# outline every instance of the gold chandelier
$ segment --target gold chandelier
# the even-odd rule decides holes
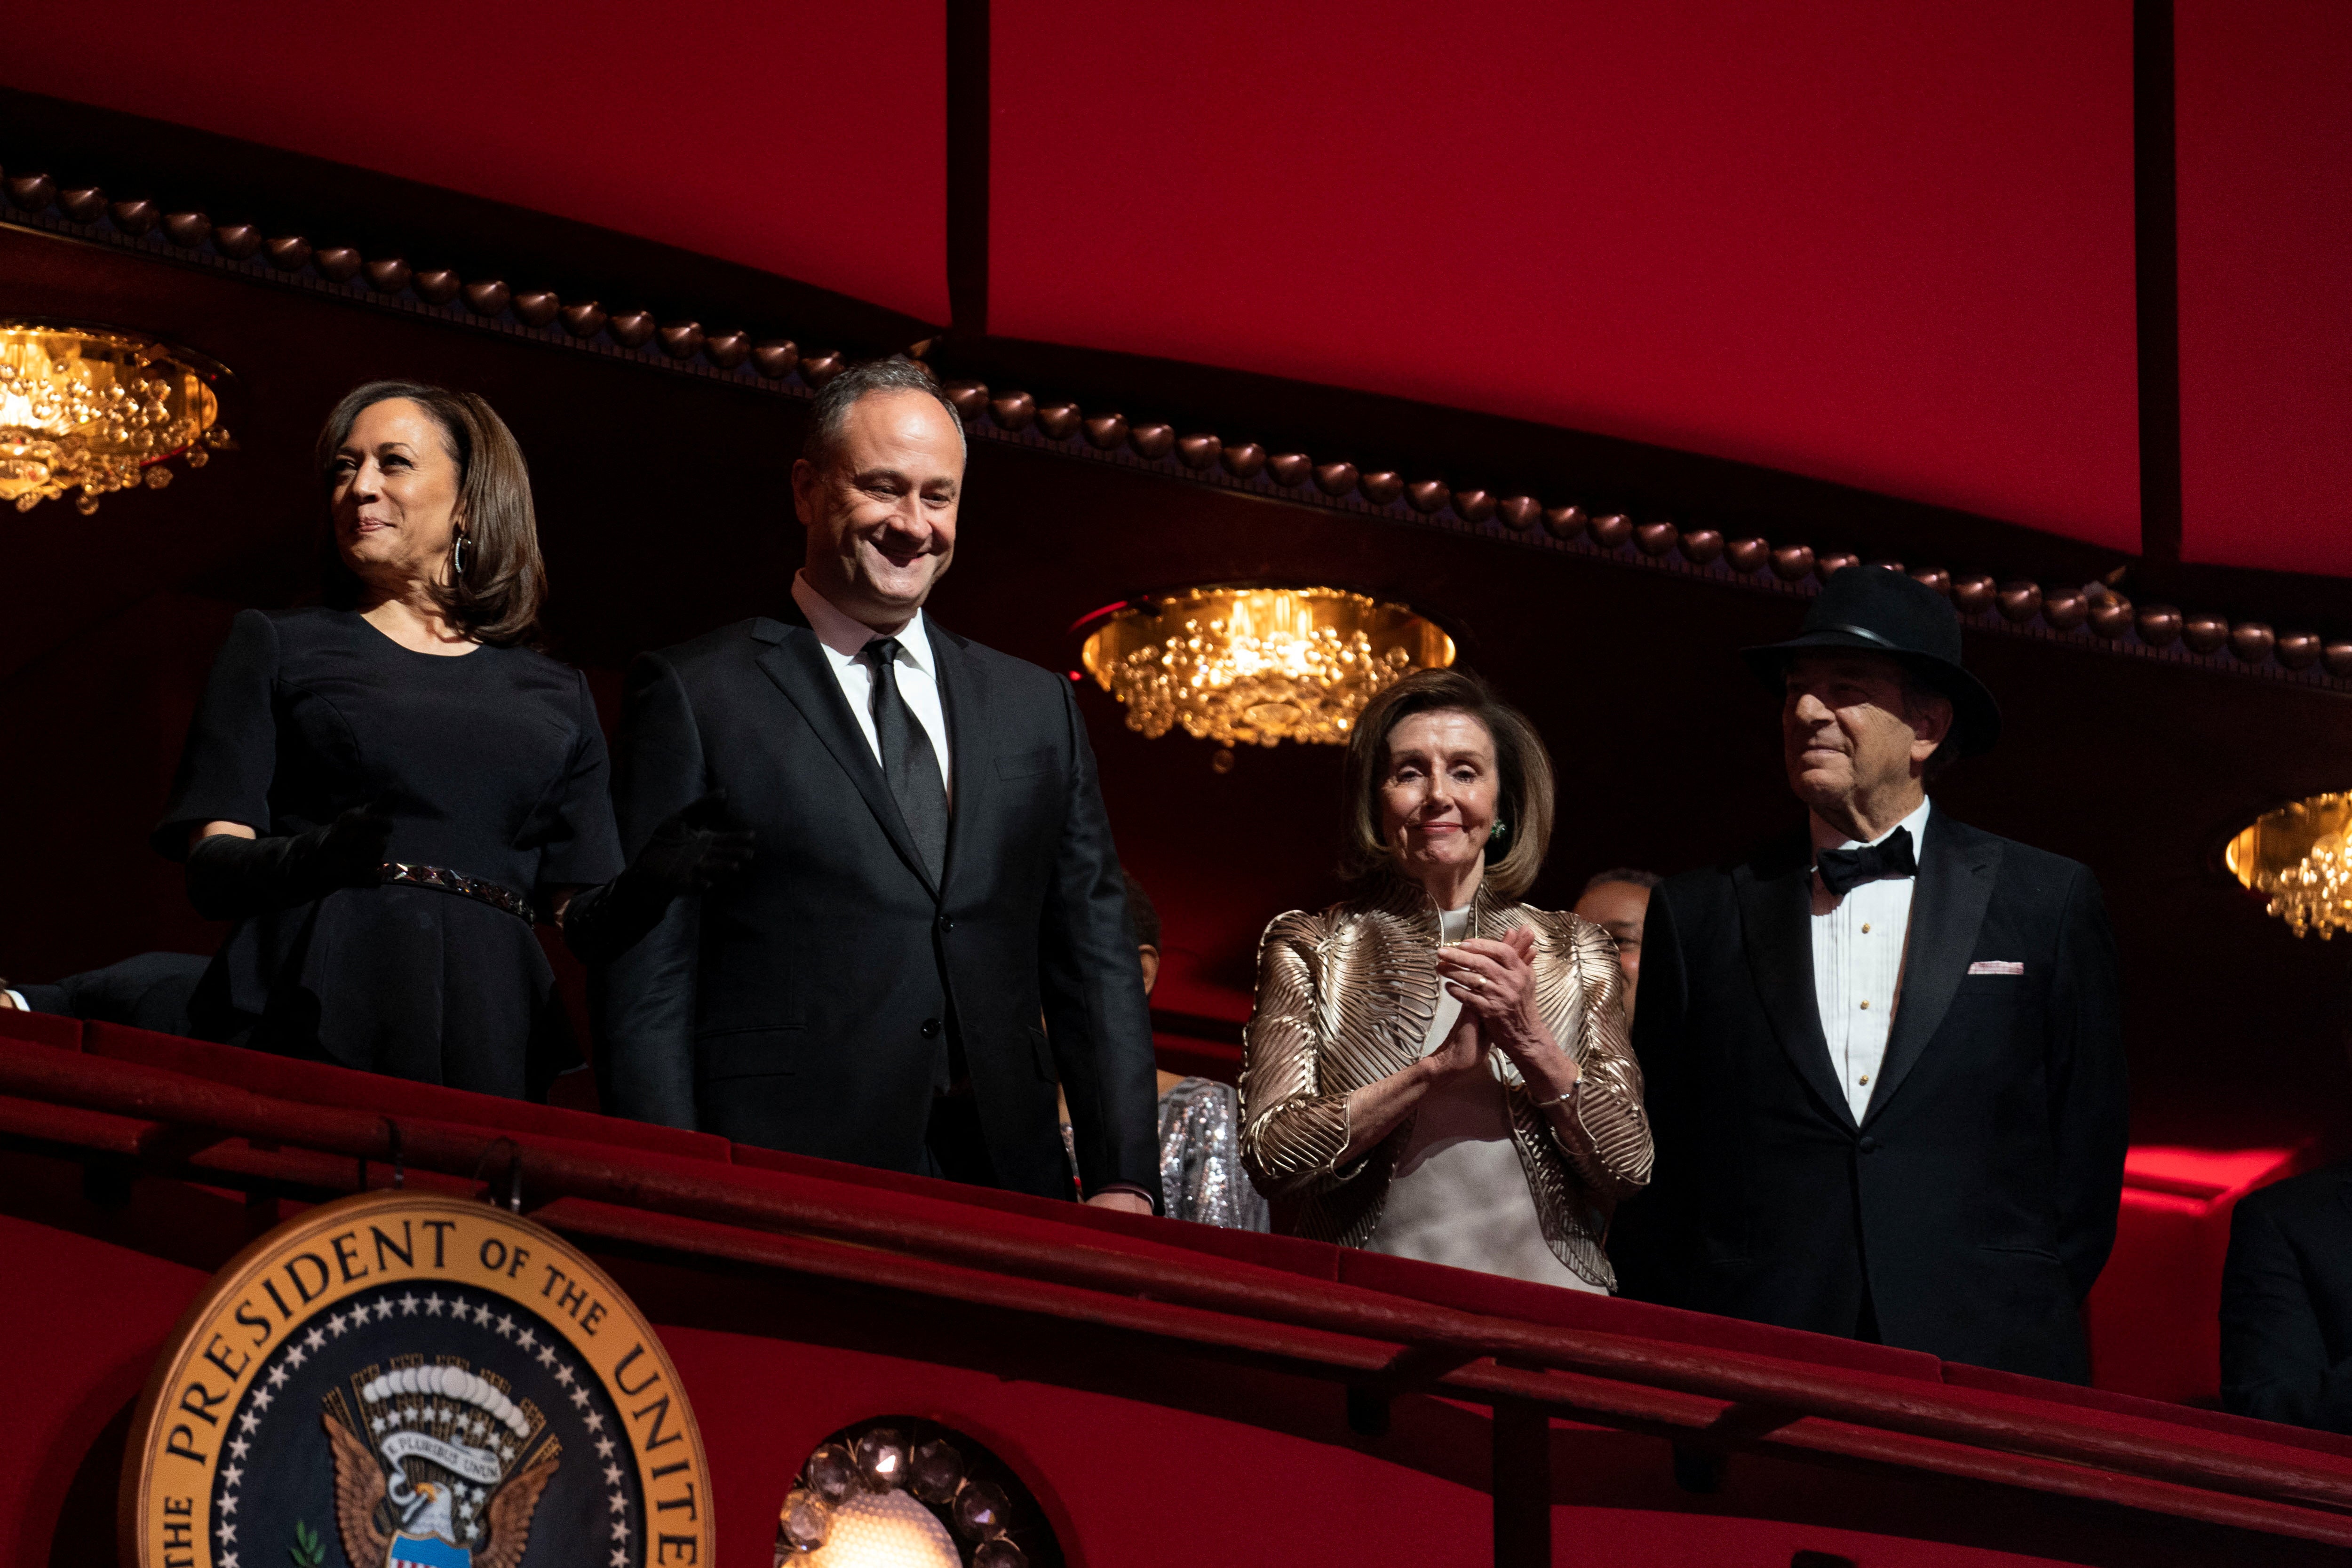
[[[79,488],[74,505],[85,516],[98,509],[100,495],[139,486],[161,489],[173,479],[165,459],[180,456],[191,468],[205,466],[211,451],[232,445],[227,431],[217,426],[218,402],[211,384],[223,373],[152,340],[112,330],[68,328],[0,320],[0,501],[12,500],[21,512]]]
[[[2223,853],[2226,866],[2242,885],[2268,897],[2267,912],[2284,920],[2298,938],[2315,931],[2326,941],[2338,930],[2352,929],[2352,793],[2336,792],[2318,795],[2267,813],[2233,837]]]
[[[1087,670],[1127,708],[1127,726],[1155,739],[1180,724],[1188,734],[1223,744],[1343,743],[1355,718],[1373,697],[1413,668],[1450,667],[1456,654],[1452,637],[1408,607],[1335,588],[1193,588],[1113,612],[1086,640],[1081,657]]]

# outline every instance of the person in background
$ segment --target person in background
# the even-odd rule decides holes
[[[2222,1281],[2221,1311],[2221,1392],[2224,1408],[2234,1414],[2352,1435],[2352,1161],[2300,1174],[2245,1195],[2235,1205]]]
[[[604,1107],[642,1120],[702,1129],[750,1144],[1054,1197],[1069,1195],[1055,1116],[1056,1082],[1067,1091],[1087,1202],[1150,1214],[1159,1188],[1150,1030],[1113,841],[1084,723],[1066,677],[971,643],[932,620],[925,605],[956,552],[966,463],[961,419],[921,365],[899,357],[855,366],[829,381],[811,407],[803,454],[791,470],[794,509],[806,532],[804,561],[773,613],[639,658],[627,678],[615,772],[616,807],[628,845],[716,787],[727,790],[730,815],[757,834],[758,859],[734,882],[673,905],[651,935],[593,973],[600,1016],[595,1063]]]
[[[2064,1381],[2086,1382],[2091,1369],[2079,1310],[2114,1242],[2126,1142],[2126,1079],[2116,952],[2096,880],[2081,864],[1967,826],[1930,803],[1926,781],[1948,760],[1989,750],[2000,730],[1994,698],[1963,666],[1960,625],[1946,598],[1899,571],[1866,565],[1840,571],[1811,603],[1795,638],[1747,652],[1751,670],[1780,697],[1785,773],[1809,826],[1736,863],[1668,879],[1650,898],[1643,938],[1644,983],[1635,1037],[1656,1129],[1660,1182],[1624,1215],[1618,1239],[1629,1294],[1693,1310],[1922,1351],[1948,1360]]]
[[[601,938],[617,943],[629,920],[740,858],[740,843],[696,834],[693,821],[666,823],[659,853],[625,873],[608,795],[604,737],[584,676],[532,648],[547,584],[525,458],[506,426],[481,397],[423,384],[378,381],[354,389],[328,416],[315,454],[329,515],[322,546],[323,605],[237,615],[201,699],[152,846],[185,864],[188,892],[200,915],[235,922],[189,1003],[198,1037],[493,1095],[537,1098],[577,1057],[534,921],[563,919],[575,893],[599,889]]]
[[[1264,1232],[1271,1228],[1268,1206],[1241,1167],[1237,1144],[1238,1097],[1234,1087],[1213,1079],[1157,1071],[1160,1183],[1166,1216],[1203,1224]],[[1155,906],[1135,878],[1124,869],[1129,921],[1136,939],[1138,958],[1147,997],[1155,986],[1160,968],[1162,927]],[[1060,1106],[1064,1134],[1076,1180],[1076,1154],[1066,1101]]]
[[[23,983],[12,988],[0,980],[0,1010],[21,1010],[115,1024],[183,1037],[191,1035],[190,1005],[196,986],[211,963],[207,957],[173,952],[148,952],[44,984]]]
[[[1147,998],[1154,991],[1161,969],[1163,928],[1155,904],[1127,868],[1120,867],[1126,890],[1126,907],[1129,928],[1136,941],[1139,965]]]
[[[1630,868],[1620,868],[1600,872],[1588,880],[1571,912],[1604,929],[1614,942],[1623,979],[1623,1005],[1630,1029],[1635,1016],[1643,927],[1650,894],[1664,879],[1654,873]]]
[[[1571,913],[1541,911],[1517,901],[1541,868],[1555,808],[1551,763],[1531,725],[1472,676],[1451,668],[1407,674],[1368,704],[1350,734],[1343,767],[1344,868],[1359,879],[1362,896],[1319,912],[1277,916],[1261,941],[1255,1010],[1244,1036],[1242,1158],[1261,1192],[1286,1208],[1285,1226],[1307,1237],[1597,1293],[1616,1283],[1603,1244],[1613,1208],[1647,1182],[1653,1158],[1640,1070],[1626,1045],[1621,973],[1606,932]]]
[[[2242,1197],[2234,1206],[2222,1279],[2220,1315],[2222,1405],[2231,1413],[2352,1436],[2352,1161],[2343,1161],[2274,1184]],[[2338,990],[2339,1044],[2352,1048],[2352,982]]]

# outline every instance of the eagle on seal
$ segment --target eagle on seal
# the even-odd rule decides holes
[[[485,1545],[473,1551],[461,1547],[447,1490],[429,1481],[412,1484],[396,1463],[388,1472],[366,1442],[333,1414],[321,1414],[334,1462],[336,1511],[341,1544],[352,1568],[388,1568],[395,1563],[427,1568],[520,1568],[537,1505],[559,1462],[552,1455],[503,1480],[488,1497],[484,1509]]]

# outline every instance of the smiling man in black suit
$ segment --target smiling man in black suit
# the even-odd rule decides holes
[[[1781,694],[1785,767],[1811,828],[1732,865],[1672,879],[1653,893],[1646,923],[1642,1004],[1633,1034],[1654,1127],[1657,1173],[1650,1191],[1623,1211],[1611,1249],[1628,1293],[1677,1306],[1924,1351],[1948,1360],[2083,1383],[2091,1372],[2078,1310],[2114,1241],[2126,1144],[2126,1110],[2115,952],[2096,881],[2083,865],[1969,827],[1928,805],[1925,782],[1943,761],[1990,749],[2000,728],[1993,698],[1962,666],[1958,620],[1940,595],[1895,570],[1853,566],[1826,584],[1792,641],[1748,651],[1751,667]]]
[[[961,420],[919,364],[894,358],[845,371],[818,395],[792,487],[807,556],[779,611],[639,659],[627,682],[614,779],[622,837],[635,849],[667,817],[716,789],[758,844],[748,872],[673,906],[658,928],[597,975],[598,1072],[606,1109],[763,1146],[1057,1197],[1070,1194],[1055,1110],[1056,1079],[1067,1096],[1087,1201],[1149,1214],[1158,1193],[1154,1056],[1121,879],[1087,735],[1066,679],[961,638],[925,616],[923,605],[953,556],[966,452]]]

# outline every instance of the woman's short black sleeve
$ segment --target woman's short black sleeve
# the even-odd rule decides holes
[[[273,699],[279,658],[278,631],[268,616],[250,608],[237,615],[215,664],[189,730],[168,804],[150,840],[158,852],[174,860],[185,858],[190,829],[211,819],[238,822],[265,836],[272,830],[269,794],[276,765],[277,740]]]

